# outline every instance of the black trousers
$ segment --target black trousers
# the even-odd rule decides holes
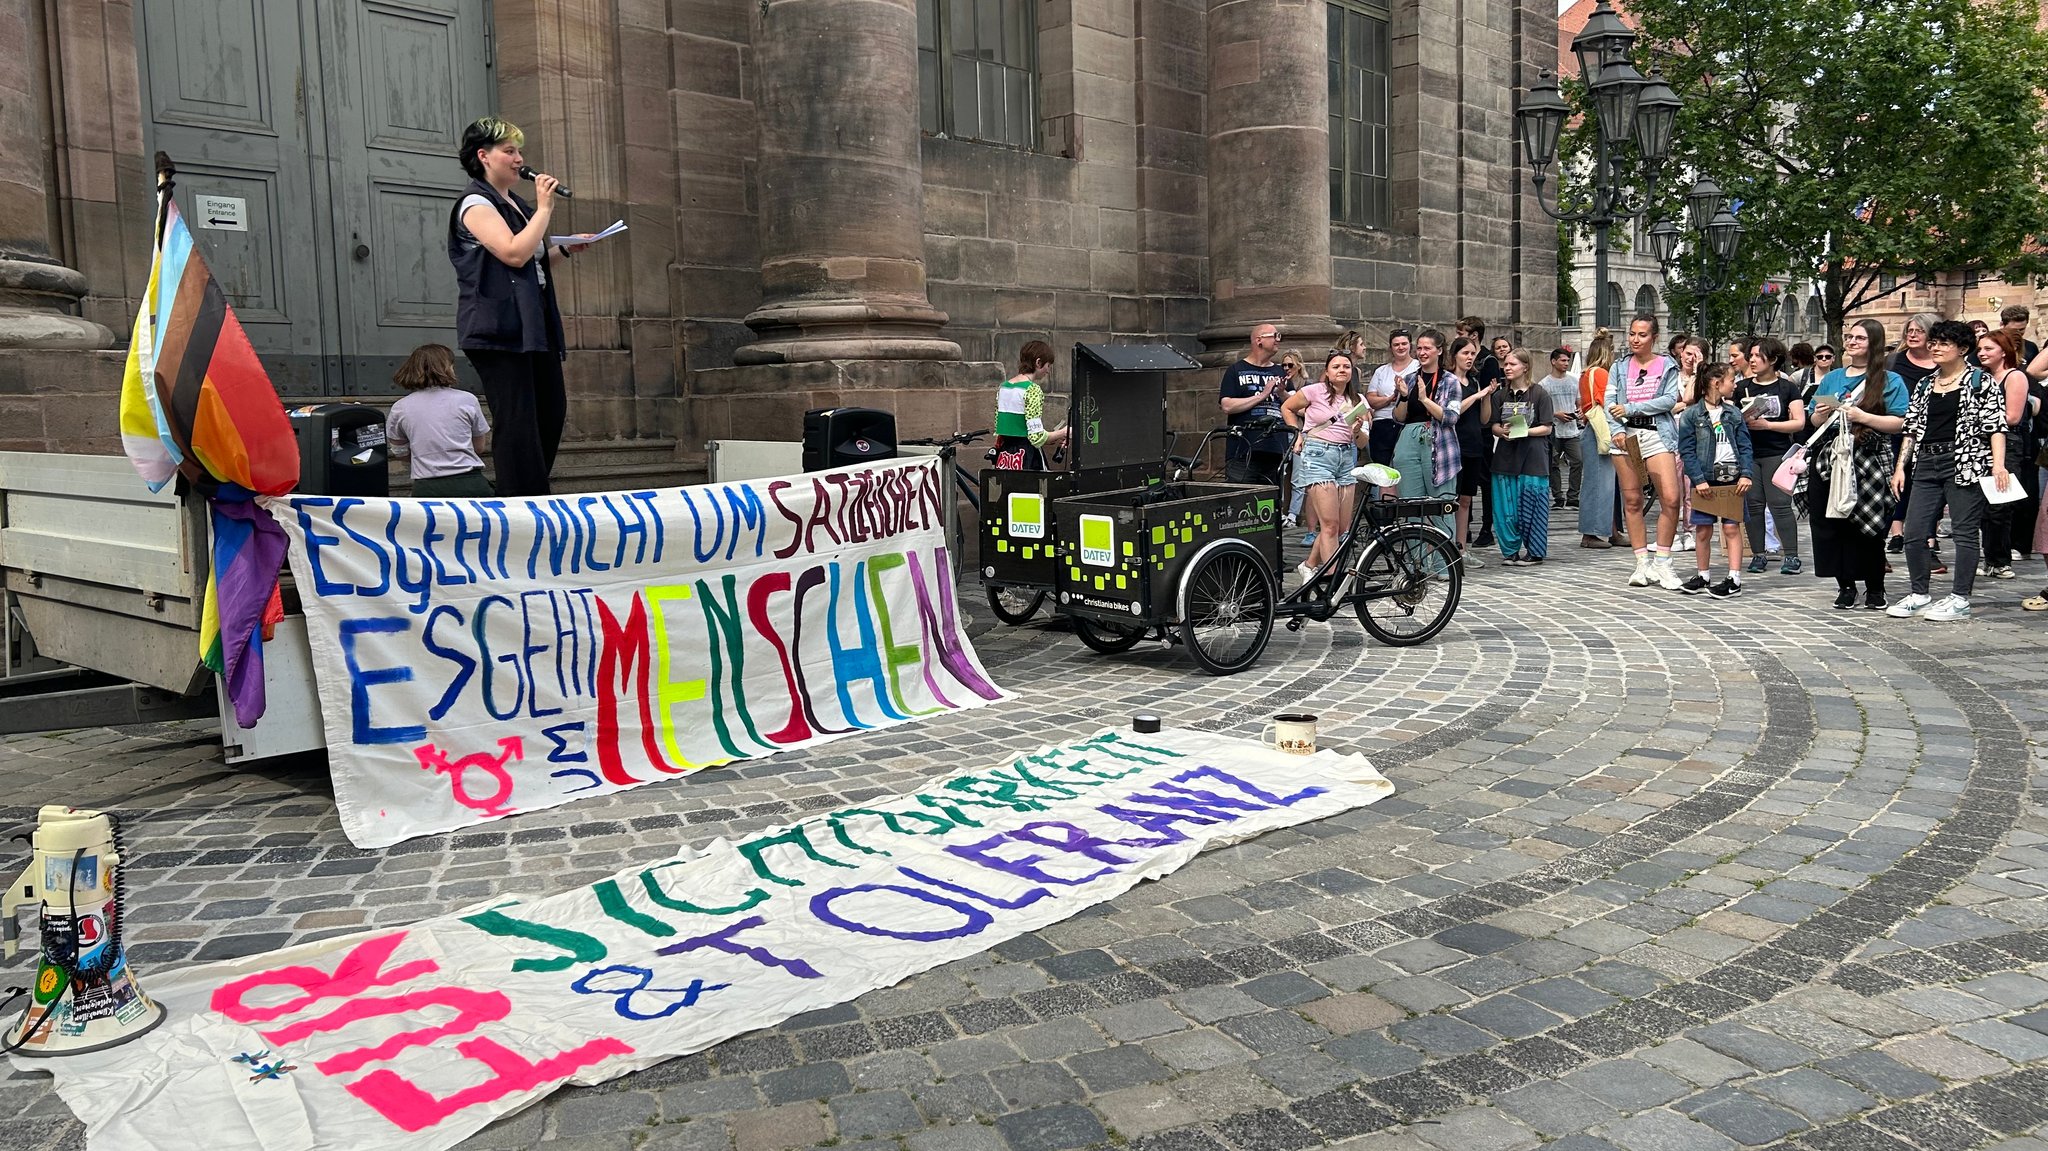
[[[566,419],[566,394],[560,357],[551,351],[530,353],[465,349],[465,354],[481,376],[492,424],[492,453],[496,467],[496,492],[502,497],[550,495],[549,482]]]

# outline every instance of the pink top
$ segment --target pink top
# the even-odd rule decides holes
[[[1646,367],[1635,362],[1632,358],[1624,362],[1620,369],[1626,372],[1624,394],[1624,402],[1630,404],[1644,403],[1656,397],[1662,389],[1664,380],[1672,362],[1668,356],[1660,354]]]
[[[1354,406],[1355,401],[1345,400],[1343,394],[1326,384],[1318,383],[1304,389],[1308,402],[1304,414],[1304,426],[1312,430],[1307,433],[1310,438],[1325,442],[1339,444],[1355,443],[1356,425],[1341,418]]]

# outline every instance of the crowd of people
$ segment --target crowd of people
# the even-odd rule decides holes
[[[1219,406],[1234,428],[1225,457],[1229,480],[1290,485],[1288,529],[1304,528],[1310,572],[1334,550],[1360,495],[1354,471],[1364,461],[1391,466],[1399,478],[1365,498],[1456,497],[1456,515],[1439,517],[1472,568],[1489,548],[1510,568],[1549,562],[1553,516],[1573,515],[1582,550],[1630,549],[1629,585],[1726,598],[1741,594],[1744,576],[1811,574],[1835,582],[1834,606],[1937,621],[1969,619],[1976,578],[2015,579],[2014,560],[2048,549],[2048,357],[2026,338],[2027,308],[2006,307],[1997,329],[1925,313],[1911,317],[1895,347],[1877,320],[1852,322],[1837,349],[1755,335],[1728,343],[1720,359],[1704,339],[1683,333],[1666,338],[1653,315],[1632,318],[1619,342],[1603,327],[1580,358],[1567,346],[1536,353],[1467,316],[1449,337],[1436,328],[1394,329],[1382,354],[1349,331],[1321,358],[1283,351],[1277,325],[1255,326],[1249,352],[1223,373]],[[1886,583],[1902,559],[1909,587],[1896,597]],[[2027,611],[2048,610],[2047,586],[2021,603]],[[1676,571],[1679,552],[1691,552],[1691,572]]]

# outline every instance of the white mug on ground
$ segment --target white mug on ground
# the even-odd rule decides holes
[[[1302,755],[1314,754],[1317,750],[1317,716],[1310,714],[1286,713],[1274,716],[1262,730],[1260,741],[1284,753]]]

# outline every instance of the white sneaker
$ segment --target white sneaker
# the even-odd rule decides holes
[[[1637,557],[1636,565],[1633,572],[1628,581],[1628,587],[1648,587],[1652,582],[1652,562],[1648,554]]]
[[[1933,602],[1931,596],[1919,594],[1910,594],[1893,603],[1885,612],[1892,618],[1909,618],[1929,607]]]
[[[1305,586],[1314,578],[1316,569],[1304,562],[1296,568],[1294,572],[1297,588]]]
[[[1934,622],[1951,622],[1969,620],[1971,613],[1971,608],[1968,600],[1952,594],[1925,611],[1920,618]]]
[[[1674,544],[1674,551],[1692,551],[1695,546],[1695,539],[1688,535],[1682,537]]]
[[[1683,588],[1685,581],[1674,572],[1669,556],[1663,556],[1653,561],[1653,574],[1658,585],[1665,590],[1677,591]]]

